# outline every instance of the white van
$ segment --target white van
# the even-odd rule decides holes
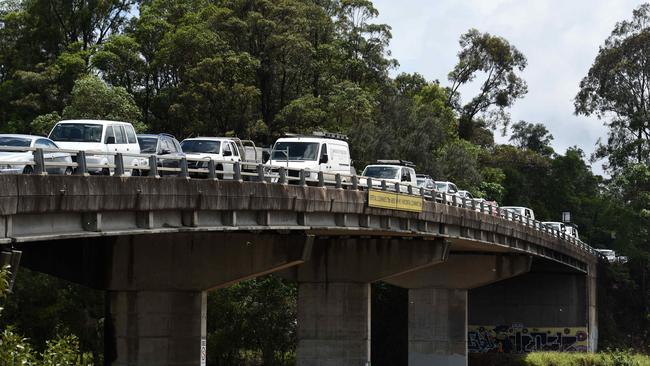
[[[301,169],[306,170],[305,178],[312,181],[317,180],[318,171],[323,171],[326,180],[333,180],[336,173],[350,175],[352,171],[349,147],[345,136],[337,134],[316,132],[311,136],[304,136],[292,135],[278,139],[275,143],[270,154],[270,159],[265,164],[275,166],[283,166],[293,170],[288,170],[287,175],[291,177],[298,177]],[[348,181],[344,176],[341,180]]]
[[[108,165],[114,163],[114,153],[133,154],[140,154],[140,149],[134,128],[130,123],[116,121],[94,120],[65,120],[57,123],[49,134],[49,138],[57,143],[60,148],[65,149],[86,151],[91,153],[86,155],[87,165],[99,165],[99,167],[88,167],[88,173],[97,174],[109,175],[112,171]],[[147,165],[143,158],[124,156],[124,166],[140,166]],[[92,155],[92,152],[102,152],[111,154],[102,154]],[[131,173],[130,169],[126,169],[127,174]],[[140,173],[137,169],[134,175]]]

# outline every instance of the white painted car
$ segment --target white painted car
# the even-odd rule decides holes
[[[234,172],[234,163],[242,161],[242,151],[235,139],[224,137],[199,137],[195,138],[190,138],[186,139],[181,142],[181,147],[186,157],[191,160],[187,162],[190,169],[208,169],[208,161],[194,161],[190,159],[210,159],[216,162],[215,167],[217,171],[222,171],[225,173],[219,173],[218,177],[224,179],[232,179]]]
[[[362,176],[372,178],[372,184],[374,188],[381,187],[382,181],[385,181],[391,191],[394,187],[395,183],[400,183],[400,192],[408,192],[408,186],[412,186],[414,193],[417,191],[418,185],[416,173],[414,169],[414,165],[410,162],[399,160],[378,160],[376,164],[372,164],[365,167]],[[363,185],[367,185],[367,181],[364,178],[361,183]]]
[[[92,174],[100,174],[109,175],[113,170],[108,164],[114,164],[114,153],[133,154],[140,154],[140,149],[134,129],[130,123],[117,121],[95,120],[65,120],[57,123],[49,134],[49,138],[57,143],[61,148],[89,152],[86,156],[86,162],[88,166],[88,172]],[[125,155],[124,160],[125,166],[148,166],[146,159]],[[127,168],[124,173],[130,174],[132,170]],[[140,173],[139,169],[135,169],[134,174],[136,175]],[[91,154],[94,152],[102,154]]]
[[[298,177],[301,169],[306,170],[305,179],[312,181],[317,180],[318,171],[322,171],[326,180],[333,180],[336,174],[350,175],[352,170],[349,147],[345,136],[329,133],[315,133],[311,136],[289,136],[278,139],[273,146],[267,165],[276,166],[284,166],[290,169],[286,174],[291,177]],[[343,181],[348,180],[344,176]]]
[[[542,224],[555,231],[559,232],[560,234],[564,232],[565,232],[565,224],[561,222],[542,222]]]
[[[507,217],[512,218],[512,214],[516,215],[515,220],[519,220],[521,216],[524,222],[525,220],[526,222],[527,218],[534,221],[535,217],[533,210],[529,208],[518,206],[502,206],[501,208],[504,210],[509,211],[511,214]]]
[[[0,134],[0,174],[30,174],[35,172],[33,151],[2,151],[2,147],[17,148],[41,148],[51,150],[60,148],[54,142],[47,138],[39,136],[16,134]],[[46,166],[46,172],[49,174],[62,174],[69,175],[73,172],[71,155],[64,152],[48,151],[44,151],[43,156],[46,163],[56,162],[70,164],[61,166]]]

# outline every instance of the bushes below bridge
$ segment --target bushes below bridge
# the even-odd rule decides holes
[[[538,352],[527,354],[478,354],[474,353],[469,355],[469,365],[472,366],[650,366],[650,356],[648,356],[621,351],[611,351],[613,352],[589,353],[570,353],[548,352]]]

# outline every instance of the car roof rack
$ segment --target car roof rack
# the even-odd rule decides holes
[[[313,131],[312,135],[314,136],[328,138],[346,141],[348,140],[348,136],[342,134],[330,132],[320,131]]]
[[[414,168],[417,166],[415,164],[409,161],[403,160],[399,160],[379,159],[381,160],[377,160],[377,164],[392,165],[399,165]]]

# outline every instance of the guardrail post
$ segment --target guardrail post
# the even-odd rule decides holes
[[[397,182],[395,183],[394,184],[394,189],[396,193],[401,193],[401,184]]]
[[[423,187],[419,187],[419,193],[422,198],[424,198],[425,194],[425,188]],[[435,193],[432,192],[432,196],[435,202]]]
[[[260,182],[265,182],[265,175],[264,168],[262,164],[258,164],[256,167],[258,178]]]
[[[114,175],[117,176],[124,176],[125,172],[124,165],[124,161],[123,154],[121,153],[116,153],[114,157],[115,168],[114,169]]]
[[[471,201],[471,208],[472,210],[476,210],[476,202],[473,198]]]
[[[484,213],[485,206],[484,201],[481,201],[480,204],[480,212],[483,213]]]
[[[461,198],[461,203],[463,208],[466,208],[466,198],[464,197]]]
[[[372,189],[373,187],[372,178],[368,177],[367,180],[367,189]]]
[[[412,185],[409,184],[407,187],[407,191],[409,195],[413,195],[413,189]]]
[[[318,174],[318,186],[320,187],[324,187],[325,185],[324,179],[324,175],[322,171],[319,171]]]
[[[44,153],[42,148],[38,148],[33,152],[34,162],[35,164],[34,169],[34,173],[38,175],[46,175],[47,173],[45,166]]]
[[[522,215],[518,215],[519,219],[519,221],[522,225],[524,221],[523,218],[523,216]]]
[[[493,213],[494,205],[488,205],[489,213],[492,217]],[[499,208],[497,208],[497,216],[501,216],[498,214],[500,214],[499,212]],[[507,215],[507,213],[505,214]],[[506,217],[507,220],[507,216]]]
[[[86,155],[85,151],[81,150],[83,151],[78,151],[76,155],[76,160],[77,166],[75,172],[76,175],[86,175],[88,174],[86,162]]]
[[[335,176],[336,188],[338,189],[342,188],[342,181],[341,176],[338,172]]]
[[[358,185],[358,177],[355,175],[353,175],[351,179],[352,181],[352,189],[354,190],[358,190],[359,186]]]
[[[180,163],[180,177],[185,178],[189,178],[188,165],[187,159],[186,157],[182,157]]]
[[[446,192],[442,192],[441,196],[442,200],[442,203],[447,204],[447,196]]]
[[[287,173],[285,168],[280,166],[279,173],[278,183],[283,184],[287,184]]]
[[[299,172],[299,182],[300,186],[305,186],[306,184],[305,170],[303,169],[302,168]]]
[[[387,184],[385,180],[382,180],[381,183],[381,189],[384,191],[388,190],[387,189]]]
[[[210,179],[215,180],[217,179],[216,174],[216,165],[214,161],[215,160],[210,159],[209,161],[208,159],[208,178]]]
[[[150,155],[148,159],[149,161],[148,166],[149,164],[149,169],[148,176],[154,177],[158,177],[157,160],[156,156],[154,155]]]
[[[236,181],[242,181],[241,168],[241,163],[238,161],[234,163],[233,167],[234,173],[234,177],[232,178]]]
[[[456,195],[452,195],[452,204],[453,206],[457,206],[457,197]]]

